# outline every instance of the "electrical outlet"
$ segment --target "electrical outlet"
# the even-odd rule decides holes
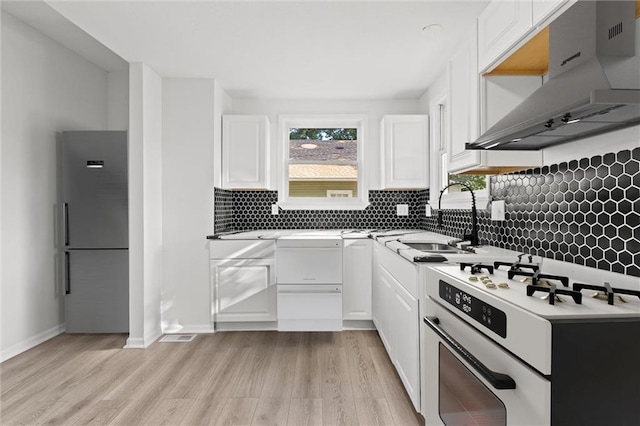
[[[425,207],[425,216],[427,217],[431,217],[432,215],[432,209],[430,204],[426,204]]]
[[[397,207],[397,216],[408,216],[408,205],[406,204],[398,204]]]
[[[494,221],[504,221],[505,219],[505,201],[503,200],[494,200],[491,204],[491,220]]]
[[[272,204],[271,207],[271,214],[274,215],[278,215],[279,213],[279,208],[277,204]]]

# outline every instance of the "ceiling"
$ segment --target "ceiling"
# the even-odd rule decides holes
[[[233,98],[319,99],[395,99],[418,98],[444,70],[455,46],[468,37],[474,21],[489,1],[471,0],[466,1],[436,0],[341,1],[337,0],[236,1],[171,1],[157,0],[61,1],[56,0],[29,6],[10,4],[5,9],[83,54],[106,69],[115,68],[118,61],[107,61],[110,50],[128,62],[144,62],[163,77],[196,78],[215,78]],[[108,48],[96,55],[80,42],[78,27]],[[441,31],[433,33],[422,29],[432,24],[441,25]],[[33,19],[35,8],[41,16]],[[64,21],[69,28],[62,30]]]

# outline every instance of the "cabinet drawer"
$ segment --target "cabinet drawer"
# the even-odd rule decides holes
[[[274,258],[275,244],[273,241],[256,240],[215,240],[210,242],[210,259],[259,259]]]
[[[411,263],[392,251],[381,247],[379,254],[379,261],[398,282],[413,298],[418,298],[417,273],[416,267]]]

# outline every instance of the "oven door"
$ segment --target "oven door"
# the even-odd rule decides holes
[[[550,423],[550,381],[532,369],[467,323],[431,299],[427,297],[423,327],[423,414],[427,425],[460,425],[464,424],[495,425],[545,425]]]

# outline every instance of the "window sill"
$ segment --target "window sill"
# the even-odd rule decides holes
[[[334,200],[330,201],[323,198],[310,198],[303,201],[282,201],[277,204],[282,210],[363,210],[371,204],[366,200],[359,199],[343,200],[338,201]]]

